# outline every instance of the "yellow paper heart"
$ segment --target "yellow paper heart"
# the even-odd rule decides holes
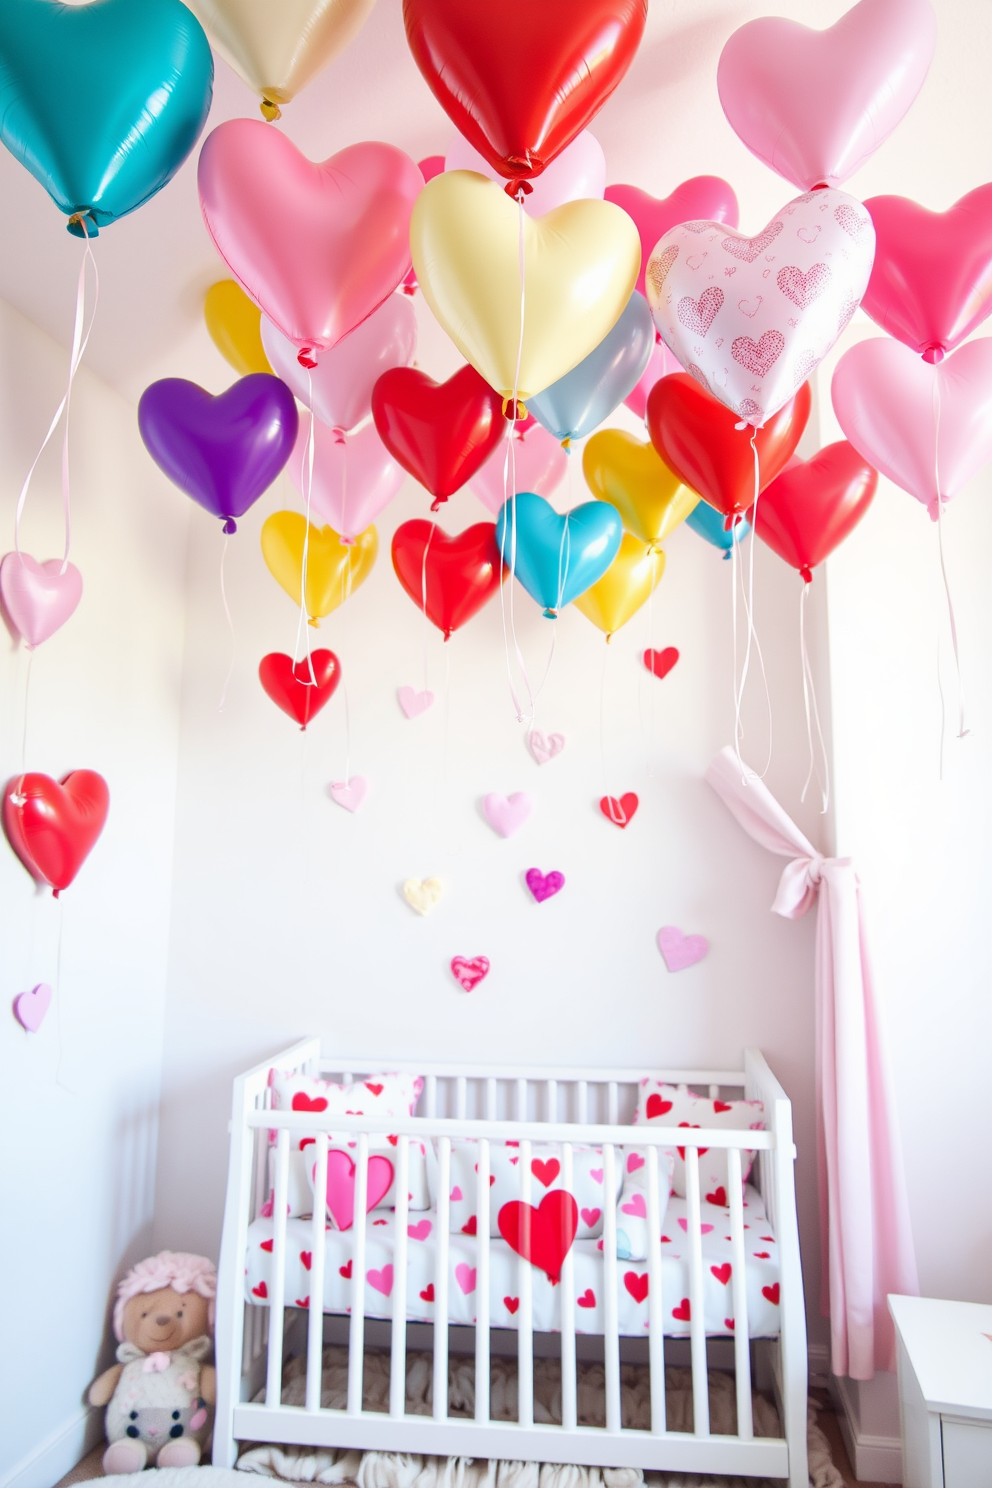
[[[260,333],[261,312],[234,280],[223,280],[212,285],[207,292],[204,304],[204,318],[209,333],[214,343],[230,365],[242,376],[260,372],[272,374],[273,370],[264,351]]]
[[[574,606],[605,633],[608,639],[630,619],[648,599],[663,575],[666,560],[664,551],[652,544],[643,542],[628,533],[624,533],[618,554],[604,576],[573,601]]]
[[[407,879],[403,886],[404,897],[410,906],[420,915],[425,916],[437,905],[442,893],[442,885],[439,879],[431,877],[425,880]]]
[[[365,579],[373,566],[378,552],[378,536],[374,526],[370,526],[357,536],[353,543],[346,544],[330,526],[319,528],[310,524],[307,551],[306,609],[308,619],[312,625],[343,603]],[[303,549],[307,526],[306,518],[297,512],[281,511],[273,514],[262,524],[261,543],[263,557],[272,575],[298,606],[301,599]]]
[[[464,356],[504,399],[512,398],[520,337],[519,208],[499,184],[471,171],[450,171],[435,177],[418,196],[411,220],[411,250],[418,282],[432,311]],[[570,371],[600,343],[616,323],[634,288],[640,263],[640,243],[632,221],[620,208],[600,200],[576,200],[536,219],[523,214],[526,301],[518,389],[520,400],[535,395]]]
[[[627,532],[646,543],[661,543],[688,516],[698,503],[698,495],[680,482],[678,477],[666,466],[652,444],[616,428],[595,433],[587,442],[583,452],[583,474],[593,495],[610,503],[617,509]]]

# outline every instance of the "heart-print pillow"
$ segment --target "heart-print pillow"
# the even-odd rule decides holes
[[[658,1124],[669,1127],[733,1129],[743,1131],[764,1129],[764,1110],[762,1102],[742,1100],[727,1101],[698,1095],[688,1089],[648,1078],[641,1081],[634,1124]],[[699,1149],[700,1200],[725,1206],[728,1201],[726,1149]],[[675,1148],[672,1192],[679,1197],[686,1197],[684,1149]],[[747,1180],[754,1158],[753,1150],[741,1149],[741,1181]],[[636,1149],[644,1157],[644,1149]]]
[[[577,1239],[598,1238],[602,1233],[604,1202],[616,1203],[616,1194],[605,1196],[602,1149],[576,1145],[572,1149],[572,1179],[570,1187],[578,1208]],[[477,1229],[477,1183],[478,1143],[472,1138],[455,1138],[451,1145],[449,1227],[452,1232],[474,1235]],[[499,1236],[498,1213],[504,1205],[521,1199],[520,1150],[518,1143],[490,1144],[490,1236]],[[528,1204],[538,1205],[546,1194],[563,1188],[562,1145],[554,1143],[532,1143],[531,1150]],[[617,1154],[617,1189],[621,1180],[619,1150]]]

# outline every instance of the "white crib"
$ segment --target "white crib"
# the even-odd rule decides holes
[[[312,1038],[255,1067],[234,1081],[229,1174],[219,1270],[216,1325],[217,1401],[213,1463],[233,1466],[239,1441],[783,1478],[794,1488],[808,1488],[806,1327],[795,1199],[791,1104],[758,1050],[747,1050],[743,1071],[516,1068],[326,1058]],[[519,1262],[516,1336],[490,1318],[489,1145],[520,1143],[521,1198],[527,1201],[531,1143],[560,1142],[566,1186],[576,1145],[602,1147],[608,1194],[623,1145],[637,1143],[648,1154],[648,1337],[622,1338],[617,1321],[618,1264],[615,1208],[603,1206],[603,1336],[576,1336],[572,1253],[561,1268],[560,1335],[536,1333],[533,1325],[531,1265]],[[395,1278],[388,1318],[374,1322],[364,1314],[366,1229],[358,1222],[351,1231],[350,1316],[286,1306],[287,1191],[291,1132],[315,1134],[316,1192],[324,1192],[330,1126],[355,1138],[355,1214],[365,1214],[370,1136],[388,1131],[396,1142]],[[425,1075],[425,1089],[413,1118],[325,1117],[309,1112],[269,1110],[271,1067],[350,1082],[385,1067]],[[477,1317],[474,1328],[449,1325],[448,1187],[451,1140],[462,1136],[478,1139]],[[726,1148],[733,1266],[733,1335],[706,1336],[698,1150]],[[408,1321],[407,1270],[408,1142],[430,1141],[437,1153],[437,1225],[434,1324]],[[764,1131],[630,1127],[640,1080],[645,1074],[722,1099],[744,1096],[764,1103]],[[662,1306],[658,1152],[677,1144],[685,1150],[687,1268],[691,1317],[687,1339],[666,1338]],[[778,1246],[780,1300],[778,1336],[755,1341],[748,1329],[741,1152],[757,1150],[753,1175]],[[269,1145],[274,1138],[276,1153],[271,1244],[271,1283],[264,1307],[246,1301],[246,1259],[250,1227],[270,1193]],[[577,1361],[593,1348],[605,1369],[605,1429],[577,1423]],[[533,1421],[533,1367],[535,1354],[561,1353],[561,1425]],[[621,1420],[621,1359],[649,1365],[651,1430],[629,1429]],[[489,1379],[493,1354],[516,1354],[519,1419],[509,1422],[490,1418]],[[694,1431],[666,1430],[665,1364],[691,1366]],[[406,1353],[425,1347],[433,1352],[433,1416],[413,1415],[406,1407]],[[390,1351],[389,1413],[363,1408],[364,1348],[380,1343]],[[707,1370],[733,1373],[737,1408],[737,1434],[715,1434],[710,1428]],[[347,1407],[321,1406],[321,1361],[327,1342],[348,1343]],[[474,1355],[475,1419],[452,1417],[448,1405],[448,1355]],[[751,1382],[758,1370],[776,1398],[784,1437],[754,1436]],[[325,1215],[316,1204],[310,1232],[310,1296],[324,1298]],[[283,1372],[293,1355],[306,1360],[305,1404],[282,1404]]]

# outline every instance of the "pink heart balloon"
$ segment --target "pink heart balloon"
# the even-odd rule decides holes
[[[416,348],[417,333],[416,314],[408,298],[392,293],[379,307],[334,346],[316,356],[316,366],[308,372],[298,361],[296,347],[264,316],[261,322],[262,343],[274,373],[287,383],[297,398],[313,411],[323,425],[349,431],[370,413],[372,387],[381,373],[393,367],[409,365]]]
[[[945,212],[931,212],[906,197],[880,195],[865,202],[877,232],[874,268],[862,303],[867,314],[889,334],[933,362],[962,342],[992,311],[992,184],[986,184],[967,194]]]
[[[516,486],[512,494],[527,491],[548,497],[566,476],[568,457],[560,443],[542,426],[535,423],[523,437],[512,436],[512,450],[515,463],[507,473],[507,482]],[[492,513],[498,513],[505,502],[509,485],[504,483],[504,465],[508,451],[508,441],[503,440],[469,482],[474,493]],[[515,467],[516,481],[510,481]]]
[[[273,324],[297,347],[305,366],[364,320],[399,285],[410,267],[409,228],[413,204],[425,181],[415,162],[392,145],[374,142],[354,144],[319,164],[309,160],[278,130],[259,120],[235,119],[221,124],[209,134],[199,154],[198,177],[200,204],[208,231],[235,278]]]
[[[406,474],[383,445],[372,422],[348,437],[335,434],[325,426],[318,423],[315,432],[313,479],[311,494],[311,511],[347,541],[352,541],[371,524],[399,491]],[[292,481],[302,497],[308,461],[309,416],[303,416],[297,442],[288,467]]]
[[[73,564],[55,558],[41,563],[25,553],[10,552],[0,562],[0,596],[12,623],[30,650],[50,638],[73,614],[82,596],[82,575]]]
[[[806,190],[818,184],[839,185],[851,176],[890,135],[913,103],[926,77],[936,45],[936,18],[928,0],[861,0],[833,26],[819,31],[786,19],[766,17],[750,21],[732,34],[722,50],[716,77],[721,104],[732,127],[752,153],[792,183]]]
[[[532,217],[542,216],[568,202],[579,199],[603,199],[606,180],[606,163],[602,146],[588,130],[583,130],[545,169],[531,184],[533,190],[525,196],[524,209]],[[468,170],[482,174],[504,186],[507,181],[460,135],[456,135],[445,157],[445,171]]]
[[[638,417],[645,418],[647,398],[655,383],[664,376],[684,370],[664,342],[658,341],[653,349],[646,368],[640,380],[624,402]]]
[[[698,176],[683,182],[666,198],[657,198],[634,186],[622,184],[607,186],[604,198],[621,207],[633,220],[641,241],[641,267],[636,285],[637,291],[645,295],[645,269],[655,246],[663,235],[676,225],[694,219],[706,219],[725,223],[736,228],[739,220],[737,199],[732,187],[723,179],[711,176]]]

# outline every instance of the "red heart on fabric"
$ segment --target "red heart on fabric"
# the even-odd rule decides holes
[[[735,1320],[726,1318],[724,1320],[724,1324],[727,1329],[731,1331],[735,1331]]]
[[[718,1207],[727,1207],[727,1200],[725,1188],[723,1186],[719,1186],[712,1192],[705,1195],[706,1202],[713,1204]]]
[[[639,798],[635,792],[627,792],[618,799],[611,796],[602,797],[599,804],[602,814],[615,825],[621,828],[625,828],[633,817],[639,807]]]
[[[365,1082],[365,1088],[367,1089],[376,1097],[381,1096],[384,1086],[380,1083],[375,1083]]]
[[[770,1258],[770,1253],[766,1252],[755,1252],[753,1257],[760,1259],[765,1259]]]
[[[498,1227],[501,1235],[512,1250],[548,1276],[554,1284],[560,1279],[562,1264],[574,1241],[578,1225],[578,1207],[572,1194],[562,1188],[546,1194],[537,1208],[517,1200],[503,1205],[498,1214]]]
[[[309,1295],[305,1298],[301,1299],[297,1298],[295,1304],[298,1308],[305,1309],[309,1309]],[[206,1418],[206,1411],[197,1413],[203,1415],[205,1422]],[[193,1424],[195,1417],[194,1417],[190,1424],[193,1429],[196,1429]]]
[[[683,1298],[680,1304],[672,1310],[672,1316],[676,1319],[682,1321],[691,1321],[691,1311],[690,1300],[687,1298]]]
[[[710,1269],[715,1278],[724,1286],[728,1285],[730,1279],[732,1274],[732,1264],[728,1262],[717,1266],[711,1266]]]
[[[352,1275],[352,1260],[351,1259],[344,1265],[339,1267],[339,1274],[345,1279],[350,1279]]]
[[[770,1286],[766,1286],[762,1287],[762,1296],[772,1304],[778,1306],[780,1303],[780,1283],[776,1282]]]
[[[266,1281],[262,1281],[252,1288],[252,1294],[257,1297],[262,1299],[266,1299],[268,1295]]]
[[[656,1093],[652,1093],[647,1100],[646,1115],[648,1120],[658,1119],[673,1109],[673,1102]]]
[[[490,968],[490,962],[486,956],[477,956],[469,959],[457,956],[452,959],[450,965],[453,976],[465,992],[470,992],[488,975]]]
[[[558,1175],[560,1171],[560,1163],[558,1159],[554,1158],[546,1161],[534,1158],[531,1163],[531,1170],[543,1186],[549,1187]]]
[[[274,1240],[271,1238],[260,1243],[260,1249],[265,1252],[272,1253],[274,1244]]]
[[[678,662],[680,653],[676,647],[668,646],[659,651],[652,648],[645,650],[642,658],[644,666],[658,678],[663,680]]]
[[[500,397],[468,363],[441,384],[420,370],[410,367],[393,367],[381,374],[372,391],[372,416],[381,440],[399,464],[435,497],[434,509],[464,485],[486,461],[508,432]]]
[[[590,1309],[596,1306],[596,1298],[592,1288],[587,1288],[585,1292],[576,1299],[577,1305],[585,1309]]]
[[[309,1271],[311,1269],[312,1259],[312,1253],[309,1251],[300,1251],[300,1260],[304,1268]]]
[[[477,1235],[477,1216],[473,1214],[462,1228],[462,1233],[471,1236]]]
[[[496,543],[494,523],[478,523],[451,537],[431,521],[415,519],[401,524],[394,533],[391,550],[393,566],[402,587],[420,611],[449,639],[452,632],[470,620],[499,589],[505,570]]]
[[[435,1299],[434,1283],[429,1283],[427,1287],[419,1293],[421,1300],[426,1302],[433,1303]]]
[[[102,832],[109,810],[109,788],[101,775],[89,769],[70,772],[60,784],[47,775],[35,772],[22,773],[8,782],[3,801],[3,823],[10,845],[32,877],[52,887],[56,895],[71,884]]]
[[[295,1092],[292,1099],[292,1111],[324,1112],[329,1104],[325,1097],[309,1097],[303,1092]]]
[[[625,1288],[637,1303],[643,1303],[647,1297],[649,1288],[649,1274],[630,1271],[625,1273],[623,1279]]]
[[[516,1297],[506,1296],[503,1300],[507,1309],[512,1315],[516,1313],[519,1307],[520,1298]]]
[[[295,664],[290,656],[283,653],[268,653],[259,664],[259,678],[265,692],[275,704],[305,730],[307,725],[328,702],[339,685],[341,672],[339,659],[328,648],[311,652],[310,664],[305,657]],[[314,683],[311,679],[310,667],[312,663]]]
[[[718,1099],[713,1100],[714,1114],[730,1112],[733,1108],[732,1103],[725,1102]]]

